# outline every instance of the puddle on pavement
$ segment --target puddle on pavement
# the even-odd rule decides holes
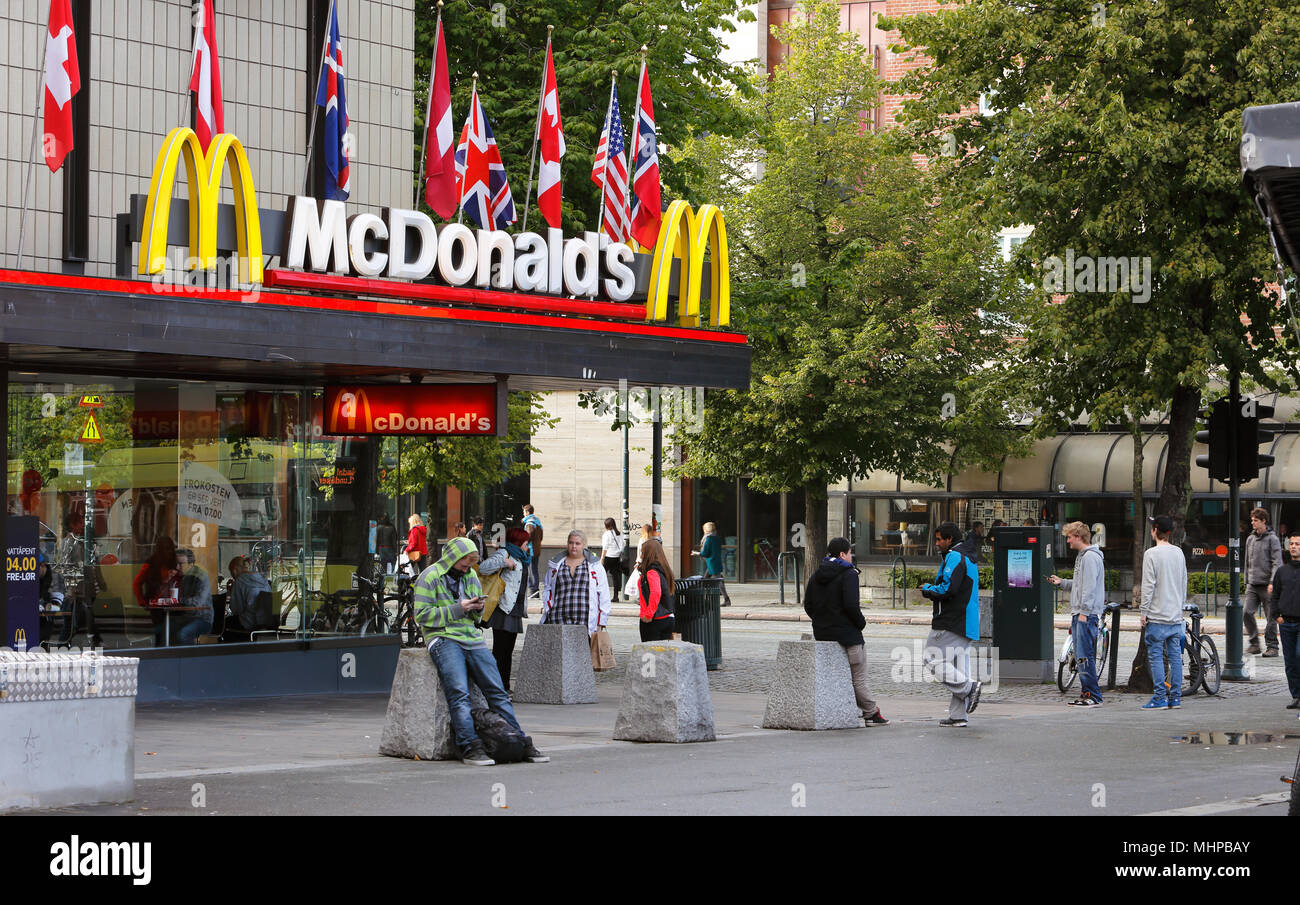
[[[1300,739],[1300,734],[1290,733],[1275,733],[1255,731],[1202,731],[1175,737],[1175,741],[1191,745],[1214,746],[1241,746],[1275,744],[1290,740]]]

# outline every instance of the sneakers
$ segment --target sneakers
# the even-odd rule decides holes
[[[1261,654],[1261,649],[1257,638],[1251,641],[1247,651],[1248,654],[1255,655]]]
[[[1264,657],[1279,657],[1279,650],[1275,648],[1269,648],[1261,655]]]
[[[1181,709],[1181,700],[1170,700],[1167,705],[1167,709]]]
[[[475,741],[461,753],[461,762],[467,765],[478,766],[491,766],[495,764],[495,760],[488,756],[481,742]]]
[[[549,756],[544,755],[530,740],[526,747],[524,759],[531,763],[548,763],[550,760]]]
[[[965,719],[957,719],[945,718],[938,721],[938,725],[946,727],[963,728],[968,726],[968,721]]]
[[[983,683],[979,681],[974,681],[971,689],[966,698],[966,712],[969,714],[975,711],[979,703]]]
[[[1140,709],[1149,710],[1161,710],[1168,709],[1168,703],[1163,699],[1158,699],[1154,698],[1142,705]]]
[[[1068,706],[1089,707],[1098,707],[1102,705],[1102,702],[1090,696],[1083,696],[1074,701],[1068,702]]]
[[[890,722],[884,717],[878,708],[871,716],[863,718],[865,726],[880,725],[885,725]]]
[[[1290,704],[1286,705],[1286,709],[1291,709],[1300,710],[1300,698],[1295,698]]]

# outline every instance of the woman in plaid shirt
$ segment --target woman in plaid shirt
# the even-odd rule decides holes
[[[586,538],[582,532],[575,530],[569,533],[565,553],[557,555],[549,562],[543,597],[543,623],[587,625],[589,636],[607,625],[610,611],[610,594],[607,577],[600,559],[586,550]]]

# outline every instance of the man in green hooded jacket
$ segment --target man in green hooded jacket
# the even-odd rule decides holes
[[[498,669],[477,622],[477,617],[484,607],[481,584],[473,567],[480,559],[476,545],[468,537],[456,537],[448,541],[439,560],[420,574],[414,588],[415,617],[423,629],[448,702],[455,740],[463,762],[477,767],[493,764],[475,730],[471,712],[468,685],[471,678],[484,695],[490,709],[506,720],[525,740],[525,759],[534,763],[548,762],[548,758],[537,749],[519,726],[509,698],[503,687]]]

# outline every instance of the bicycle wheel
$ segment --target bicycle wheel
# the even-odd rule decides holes
[[[1202,655],[1201,683],[1208,695],[1215,695],[1219,692],[1221,683],[1221,664],[1215,644],[1210,636],[1202,634],[1199,639]]]
[[[1200,646],[1199,640],[1195,639],[1188,641],[1188,636],[1184,636],[1183,643],[1183,668],[1186,685],[1183,693],[1188,696],[1196,694],[1200,688],[1202,676],[1202,666]]]
[[[1300,817],[1300,756],[1298,756],[1294,773],[1292,779],[1290,801],[1289,805],[1288,816],[1295,817]]]
[[[1067,693],[1077,680],[1078,676],[1076,660],[1072,652],[1063,660],[1058,665],[1057,681],[1058,687],[1062,693]]]

